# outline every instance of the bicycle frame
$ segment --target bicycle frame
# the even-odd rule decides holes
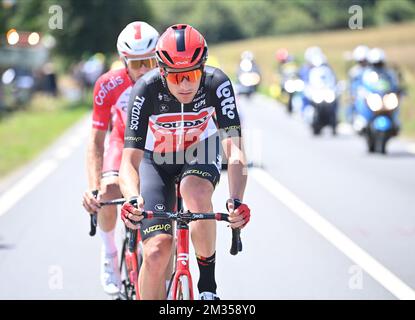
[[[172,276],[172,280],[167,291],[167,296],[169,296],[170,290],[173,290],[171,299],[176,300],[182,298],[194,300],[193,288],[193,284],[189,266],[189,222],[197,220],[205,220],[210,219],[220,221],[228,221],[228,215],[223,213],[198,213],[196,214],[183,212],[182,200],[180,192],[180,184],[178,183],[176,189],[176,208],[175,212],[157,212],[147,211],[143,212],[143,216],[150,219],[154,217],[169,219],[177,221],[176,232],[176,248],[175,269]],[[136,299],[140,299],[138,277],[140,265],[138,250],[142,240],[140,232],[134,231],[127,228],[127,237],[123,246],[123,252],[127,268],[127,275],[128,279],[134,286]],[[232,243],[230,253],[235,255],[242,250],[242,243],[240,237],[240,229],[232,229]],[[100,205],[120,204],[126,201],[123,199],[118,199],[104,203]],[[91,214],[91,232],[93,225],[93,217]],[[182,297],[177,296],[179,289],[181,290]],[[183,282],[187,288],[182,288]],[[183,293],[183,289],[189,291]]]
[[[126,247],[123,252],[127,270],[127,275],[129,282],[133,284],[135,293],[136,300],[139,300],[139,288],[138,275],[140,266],[138,250],[141,242],[141,237],[140,232],[136,232],[135,241],[130,239],[133,231],[126,228],[127,235],[126,240]],[[130,243],[133,241],[135,243]]]
[[[127,275],[126,283],[123,282],[124,287],[127,301],[135,292],[135,296],[138,301],[139,295],[138,276],[141,260],[139,259],[140,255],[138,251],[142,240],[140,233],[126,228],[126,237],[123,244],[120,265],[120,271],[122,274],[123,263],[125,259],[126,267],[126,277]],[[97,218],[97,213],[90,216],[90,236],[94,236],[96,234]],[[125,198],[121,198],[99,203],[101,206],[114,205],[121,205],[125,202]],[[135,287],[134,288],[134,292],[130,292],[128,291],[131,286]],[[120,292],[120,298],[122,295]]]

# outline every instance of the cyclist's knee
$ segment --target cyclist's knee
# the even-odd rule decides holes
[[[172,242],[172,236],[164,234],[159,234],[145,241],[144,246],[143,255],[144,253],[144,263],[148,265],[151,269],[151,270],[159,272],[164,272],[164,270],[167,265],[170,258]]]
[[[102,180],[101,184],[101,188],[102,200],[107,201],[105,200],[110,200],[121,197],[120,187],[119,186],[118,177],[112,177],[110,178],[106,178]]]
[[[185,200],[186,204],[190,207],[194,207],[205,206],[210,204],[212,195],[214,190],[212,184],[207,180],[203,179],[193,176],[186,176],[181,183],[181,193]]]

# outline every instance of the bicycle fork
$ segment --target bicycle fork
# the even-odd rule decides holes
[[[177,227],[177,243],[176,264],[175,273],[173,279],[173,289],[172,296],[173,300],[178,300],[180,297],[177,296],[179,289],[182,294],[186,295],[186,291],[188,291],[188,298],[193,301],[193,289],[192,280],[189,268],[189,227],[187,224],[178,222]]]
[[[137,301],[139,298],[138,273],[139,268],[137,254],[137,245],[141,238],[137,230],[128,230],[129,235],[128,236],[128,245],[127,249],[125,253],[125,260],[127,268],[127,275],[129,278],[130,283],[134,284],[134,287]]]

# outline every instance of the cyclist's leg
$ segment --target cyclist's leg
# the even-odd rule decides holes
[[[104,291],[110,294],[118,294],[121,284],[120,271],[119,273],[117,250],[115,238],[115,229],[117,214],[117,210],[116,206],[103,206],[98,213],[98,232],[103,241],[103,250],[101,253],[101,282],[104,288]],[[118,179],[118,173],[123,146],[122,140],[115,140],[110,138],[110,142],[104,154],[103,173],[101,183],[101,189],[102,201],[106,201],[121,197]]]
[[[181,189],[181,193],[188,209],[192,212],[212,212],[213,208],[211,199],[216,185],[219,181],[220,175],[220,166],[221,166],[218,148],[209,148],[212,159],[208,158],[208,154],[204,155],[200,152],[196,155],[197,159],[196,163],[188,164],[185,167],[182,174]],[[195,248],[200,274],[198,285],[199,293],[203,292],[216,293],[216,285],[214,272],[215,266],[216,228],[216,223],[213,219],[206,221],[196,221],[191,223],[191,236],[193,244]]]
[[[172,225],[170,221],[161,219],[153,219],[149,220],[143,220],[140,231],[143,241],[143,263],[139,275],[140,298],[145,299],[166,299],[165,276],[168,267],[171,254],[172,242]],[[174,207],[175,195],[174,177],[157,168],[150,159],[144,158],[140,166],[140,189],[145,202],[145,210],[158,211],[172,211]]]
[[[122,197],[121,191],[120,191],[118,174],[120,165],[123,147],[123,141],[120,139],[115,139],[111,134],[109,145],[104,154],[103,173],[102,172],[101,189],[102,201],[107,201]],[[109,232],[114,230],[116,222],[117,212],[116,206],[105,206],[100,209],[98,216],[98,224],[100,229],[104,232]]]

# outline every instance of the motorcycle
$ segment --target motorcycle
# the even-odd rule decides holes
[[[391,80],[386,73],[378,72],[372,69],[366,71],[363,75],[362,84],[358,89],[355,104],[356,113],[353,117],[353,126],[356,131],[365,137],[367,144],[368,152],[386,154],[386,146],[389,139],[399,134],[400,126],[398,116],[400,103],[397,89],[393,87]]]
[[[300,79],[294,74],[292,74],[286,80],[283,85],[284,90],[288,95],[287,110],[290,115],[294,111],[292,110],[297,110],[301,108],[302,102],[302,93],[304,89],[304,82]]]
[[[3,87],[3,91],[5,108],[10,109],[14,109],[26,105],[31,99],[35,89],[35,80],[33,75],[30,71],[23,69],[13,68],[9,68],[2,73],[1,80],[1,84]]]
[[[241,61],[237,74],[238,82],[236,85],[236,90],[239,95],[245,95],[249,98],[251,95],[257,91],[257,88],[261,80],[261,76],[258,67],[251,60],[245,59]]]
[[[325,126],[331,126],[333,135],[336,135],[337,121],[338,97],[338,90],[335,76],[331,68],[326,65],[317,66],[312,68],[309,73],[308,83],[305,84],[304,94],[306,101],[303,108],[303,112],[306,122],[310,124],[314,135],[319,135]]]

